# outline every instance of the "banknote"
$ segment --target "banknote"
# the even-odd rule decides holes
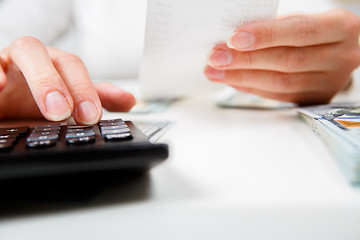
[[[285,109],[289,109],[297,107],[297,105],[293,103],[274,100],[251,94],[239,91],[230,87],[228,87],[219,92],[216,100],[217,106],[224,108],[236,108],[251,109],[272,110]]]
[[[343,172],[348,180],[355,186],[360,186],[360,103],[339,103],[335,104],[323,105],[300,108],[298,110],[301,116],[311,125],[314,132],[325,144],[339,167]]]

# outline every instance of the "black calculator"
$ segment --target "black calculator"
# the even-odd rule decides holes
[[[168,156],[168,145],[160,143],[150,143],[147,137],[130,121],[124,121],[121,119],[113,119],[109,120],[102,120],[97,125],[87,126],[72,124],[51,123],[46,125],[40,125],[32,127],[27,126],[0,128],[0,180],[37,176],[52,176],[58,174],[64,174],[82,172],[88,172],[112,170],[122,170],[127,171],[134,170],[138,170],[142,171],[147,170],[164,161]]]

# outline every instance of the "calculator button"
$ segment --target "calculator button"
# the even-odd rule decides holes
[[[72,132],[66,133],[65,138],[67,139],[71,138],[86,137],[91,136],[95,136],[95,132],[92,130],[88,131],[76,132]]]
[[[66,139],[67,143],[72,144],[78,144],[87,143],[91,143],[95,142],[95,135],[91,136],[79,137],[68,138]]]
[[[14,143],[16,139],[14,138],[9,138],[7,139],[0,139],[0,144],[3,144],[8,143],[13,144]]]
[[[0,143],[0,151],[9,150],[14,146],[14,144],[9,142],[5,142],[7,143]]]
[[[37,125],[34,127],[59,127],[62,125],[59,123],[54,122],[47,124]]]
[[[116,119],[104,120],[101,120],[99,123],[100,125],[104,123],[114,123],[125,122],[120,118]]]
[[[93,126],[89,126],[77,125],[67,125],[68,130],[71,129],[84,129],[84,130],[88,129],[93,128]]]
[[[119,134],[126,133],[130,133],[130,129],[128,128],[121,128],[123,129],[118,129],[102,130],[101,132],[104,137],[104,135],[113,134]]]
[[[11,135],[7,134],[9,135],[0,135],[0,139],[5,139],[14,138],[16,140],[19,136],[19,134],[9,134]]]
[[[105,130],[120,129],[128,128],[129,127],[125,124],[120,124],[122,125],[117,125],[105,126],[101,126],[100,129],[101,131]]]
[[[34,130],[31,134],[31,136],[35,136],[48,135],[59,135],[60,132],[58,131],[41,131],[37,132],[35,131],[34,133]]]
[[[100,124],[99,122],[99,126],[101,127],[106,126],[112,126],[123,125],[127,125],[125,123],[121,122],[112,122],[108,123],[102,123]]]
[[[35,127],[33,130],[33,132],[58,132],[60,131],[60,127],[59,127],[53,126],[55,127]]]
[[[61,125],[58,123],[53,123],[49,124],[43,125],[38,125],[34,127],[34,129],[38,129],[49,128],[60,128]]]
[[[68,133],[73,132],[80,132],[85,131],[94,130],[94,127],[92,126],[69,126],[67,130]]]
[[[101,127],[108,126],[114,126],[125,125],[126,127],[126,123],[122,120],[121,121],[113,122],[107,122],[99,123],[100,128]]]
[[[33,148],[48,147],[54,145],[59,141],[55,140],[28,140],[27,142],[27,146],[31,148]]]
[[[48,134],[46,135],[30,135],[27,139],[27,141],[34,141],[51,140],[58,140],[59,138],[58,134]]]
[[[131,133],[127,132],[129,133],[124,133],[112,134],[108,134],[103,136],[105,140],[121,140],[132,139],[132,137]]]
[[[20,135],[26,134],[28,132],[29,128],[28,126],[24,126],[22,127],[6,128],[0,128],[0,135],[19,134]]]
[[[122,125],[126,123],[121,119],[116,119],[112,120],[103,120],[99,122],[99,125],[100,127],[105,126]]]

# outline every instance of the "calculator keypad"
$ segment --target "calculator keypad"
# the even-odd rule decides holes
[[[114,119],[110,120],[101,120],[98,125],[88,126],[83,126],[74,124],[66,125],[61,125],[57,123],[39,126],[35,126],[31,131],[26,138],[26,146],[29,148],[42,148],[56,145],[61,140],[61,136],[64,136],[66,143],[70,145],[77,144],[88,144],[93,143],[98,140],[112,141],[127,140],[132,139],[132,135],[130,129],[122,119]],[[30,129],[27,125],[22,127],[10,128],[0,128],[0,151],[12,149],[14,145],[16,145],[18,139],[29,132]],[[100,132],[100,139],[97,139],[97,132]],[[64,135],[60,135],[62,131],[66,131]]]
[[[102,175],[106,171],[116,171],[116,173],[128,177],[140,171],[145,171],[155,166],[165,160],[168,156],[168,145],[159,143],[151,143],[149,140],[133,122],[119,119],[113,120],[104,120],[97,124],[89,126],[84,126],[73,124],[59,123],[51,123],[47,125],[24,127],[16,127],[12,128],[4,127],[0,127],[0,183],[4,180],[20,179],[26,181],[30,178],[42,179],[46,177],[58,176],[66,178],[75,174],[81,173],[80,178],[85,175],[100,172]]]

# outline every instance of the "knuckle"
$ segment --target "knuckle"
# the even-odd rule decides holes
[[[19,49],[30,48],[36,45],[40,45],[42,44],[41,41],[36,38],[29,36],[25,36],[17,39],[11,44],[10,49],[16,50]]]
[[[338,8],[336,8],[331,10],[330,9],[329,13],[336,17],[338,19],[343,19],[348,18],[349,15],[353,15],[352,14],[351,12],[344,9]]]
[[[53,86],[55,82],[56,83],[59,83],[57,82],[61,81],[60,77],[58,74],[47,71],[34,69],[32,74],[30,77],[31,81],[37,85],[37,87],[43,88]]]
[[[344,32],[345,37],[349,35],[352,35],[352,33],[356,34],[358,37],[358,35],[360,31],[360,18],[356,15],[349,11],[344,9],[334,9],[330,11],[330,14],[332,14],[333,18],[340,22],[341,25]]]
[[[351,62],[354,63],[355,67],[358,67],[360,64],[360,49],[357,47],[355,51],[351,51],[351,55],[349,55],[353,58],[351,58]]]
[[[348,16],[347,22],[346,20],[344,23],[344,27],[348,34],[346,35],[351,35],[352,37],[354,33],[356,37],[358,37],[360,30],[360,21],[358,17],[352,16]]]
[[[292,21],[293,26],[295,26],[295,30],[297,33],[300,41],[306,42],[315,37],[319,30],[319,28],[318,26],[313,19],[305,16],[297,16],[292,19],[293,23]]]
[[[350,50],[345,53],[341,54],[339,57],[341,61],[340,60],[343,69],[348,69],[352,71],[353,69],[357,68],[360,64],[360,49],[348,49]]]
[[[290,74],[284,73],[279,72],[279,73],[274,74],[274,76],[272,80],[272,87],[275,92],[283,93],[284,92],[290,92],[290,91],[292,87],[292,79]]]
[[[288,72],[295,72],[301,70],[306,62],[306,57],[304,51],[300,48],[292,48],[288,47],[290,48],[285,48],[284,59],[284,70]]]
[[[237,70],[239,71],[232,71],[229,75],[227,84],[229,85],[236,86],[244,86],[246,77],[245,71]]]
[[[72,84],[72,88],[74,92],[80,95],[88,92],[92,91],[93,87],[92,87],[91,83],[85,82],[73,82]]]
[[[253,62],[252,53],[250,52],[244,51],[246,52],[241,52],[239,55],[239,61],[242,66],[252,66]]]
[[[77,63],[83,64],[83,63],[80,57],[76,55],[68,53],[62,55],[57,57],[57,58],[53,60],[54,64],[62,65],[73,64],[79,64]]]
[[[91,82],[83,81],[73,81],[69,87],[70,90],[72,95],[74,98],[79,100],[82,99],[86,99],[90,98],[94,95],[96,95],[96,91],[94,86]]]
[[[275,34],[274,30],[271,25],[265,25],[264,27],[263,25],[262,31],[263,41],[267,44],[271,45],[273,42],[275,38]]]

